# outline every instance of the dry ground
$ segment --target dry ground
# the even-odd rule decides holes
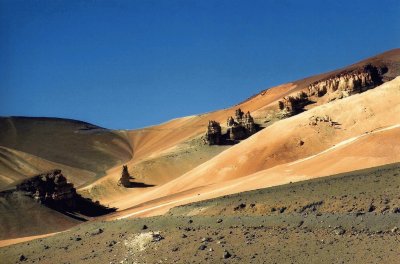
[[[398,228],[400,224],[400,163],[313,180],[237,194],[178,207],[172,210],[165,216],[137,219],[130,219],[107,222],[95,222],[82,224],[70,230],[53,236],[2,248],[0,250],[0,259],[5,263],[34,263],[266,263],[381,263],[398,263],[400,251],[400,233]]]

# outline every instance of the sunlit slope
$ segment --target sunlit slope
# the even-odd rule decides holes
[[[400,151],[397,146],[400,142],[398,125],[400,124],[400,76],[394,80],[386,83],[372,90],[318,107],[293,117],[277,122],[239,144],[234,146],[176,179],[141,196],[132,197],[131,204],[139,204],[143,202],[163,197],[157,204],[167,201],[177,201],[183,197],[197,196],[201,199],[201,192],[212,193],[203,196],[222,194],[230,189],[229,193],[268,186],[318,176],[391,163],[400,160]],[[318,122],[316,126],[309,123],[314,117],[323,117],[327,115],[331,118],[332,122]],[[257,179],[250,184],[241,178],[260,172]],[[237,180],[234,187],[226,186],[232,180]],[[316,155],[318,157],[301,160]],[[184,192],[181,196],[173,194]],[[190,198],[184,202],[191,202]]]
[[[246,111],[254,112],[262,106],[274,101],[278,98],[277,94],[285,93],[294,87],[292,84],[285,84],[277,87],[274,91],[268,94],[252,98],[251,100],[230,108],[204,114],[200,115],[178,118],[159,125],[132,131],[127,131],[133,151],[133,156],[132,160],[126,163],[132,175],[137,181],[150,185],[160,186],[180,176],[217,155],[232,146],[209,146],[204,143],[201,137],[205,134],[209,119],[219,121],[223,127],[227,118],[234,114],[235,109],[240,108]],[[107,175],[81,190],[82,194],[89,196],[106,204],[123,209],[130,206],[129,201],[129,197],[138,195],[155,188],[136,188],[128,189],[117,186],[121,173],[121,165],[107,171]]]
[[[128,141],[123,132],[116,132],[102,128],[83,122],[73,120],[49,118],[4,117],[3,117],[0,120],[0,147],[6,147],[2,149],[2,160],[0,164],[0,174],[9,177],[19,178],[26,175],[30,171],[19,168],[19,165],[27,167],[31,156],[35,156],[39,159],[61,164],[80,170],[89,171],[99,176],[104,174],[104,171],[131,158],[131,149]],[[20,153],[26,153],[27,160],[22,162],[23,155],[15,152],[10,155],[10,151],[16,151]],[[31,159],[33,168],[37,166],[36,161]],[[9,173],[10,168],[15,173]]]
[[[324,105],[290,118],[278,122],[265,129],[207,162],[198,167],[185,176],[188,177],[188,182],[182,184],[182,189],[188,189],[206,183],[222,181],[239,177],[281,164],[291,162],[320,152],[350,138],[382,128],[400,124],[400,77],[394,80],[367,92]],[[316,125],[311,124],[314,116],[322,118],[328,115],[333,122],[318,121]],[[209,178],[198,175],[214,175]],[[176,181],[173,187],[177,188]]]
[[[239,104],[226,109],[194,116],[178,118],[159,125],[137,130],[127,131],[134,154],[133,159],[127,164],[134,177],[139,181],[147,184],[159,186],[177,178],[223,151],[229,147],[207,147],[192,146],[194,141],[200,142],[200,138],[205,132],[209,120],[219,121],[224,129],[227,118],[234,114],[235,109],[240,108],[245,111],[250,111],[255,118],[256,122],[264,126],[269,126],[275,122],[292,122],[290,121],[280,121],[278,103],[283,97],[303,89],[315,81],[337,75],[341,72],[362,68],[366,65],[371,64],[377,67],[383,66],[388,68],[388,72],[384,76],[384,81],[389,80],[400,73],[400,48],[367,59],[338,70],[310,77],[291,83],[280,85],[263,91]],[[116,186],[121,173],[121,166],[108,170],[107,176],[99,180],[84,190],[85,194],[89,195],[106,203],[110,203],[122,209],[129,205],[129,196],[136,196],[155,188],[127,190]],[[296,146],[301,141],[297,135],[288,140],[279,141],[269,153],[264,153],[267,160],[258,159],[259,152],[250,150],[258,165],[242,166],[231,174],[233,178],[237,174],[252,173],[264,168],[276,165],[295,158],[301,154],[287,152],[292,148],[291,144]],[[323,149],[327,146],[323,143],[297,149],[303,155]],[[277,134],[279,138],[289,132],[276,129],[268,134],[270,142],[274,142]],[[230,174],[231,168],[224,168],[221,174]],[[243,158],[242,153],[236,153],[237,158],[245,159],[252,159],[252,157]],[[319,104],[313,104],[307,107],[311,109],[319,106]],[[331,127],[327,130],[335,131],[335,127]],[[203,182],[209,182],[205,178]],[[251,141],[251,138],[244,141]],[[231,161],[226,161],[229,165]]]

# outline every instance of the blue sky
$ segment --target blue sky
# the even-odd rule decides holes
[[[197,0],[120,1],[26,0],[0,0],[0,115],[46,116],[78,119],[106,127],[118,129],[136,128],[159,123],[177,117],[207,112],[231,106],[266,88],[344,66],[373,55],[400,46],[400,6],[397,1],[251,1]]]

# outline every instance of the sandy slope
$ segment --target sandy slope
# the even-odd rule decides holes
[[[387,130],[383,129],[379,131],[361,137],[357,140],[342,145],[338,148],[333,148],[326,152],[322,152],[307,158],[303,161],[290,163],[277,166],[270,169],[263,170],[245,177],[226,181],[190,190],[158,199],[132,209],[123,211],[111,217],[113,219],[122,219],[137,216],[148,216],[166,213],[171,208],[180,205],[240,192],[279,185],[294,182],[327,176],[337,173],[347,172],[360,169],[398,162],[400,158],[400,126],[395,126]]]
[[[133,157],[127,164],[129,169],[137,180],[146,184],[155,185],[159,186],[168,182],[180,176],[208,160],[227,148],[226,146],[193,146],[187,143],[193,140],[201,140],[198,138],[204,134],[209,120],[215,120],[224,125],[228,117],[234,114],[235,109],[240,108],[245,111],[256,112],[263,107],[272,103],[274,108],[278,107],[276,101],[296,87],[297,86],[289,83],[275,87],[248,100],[236,106],[230,108],[195,116],[186,117],[174,119],[168,122],[155,126],[132,131],[126,131],[132,147]],[[121,171],[121,166],[117,166],[107,171],[107,176],[80,190],[82,194],[89,196],[106,204],[123,209],[131,206],[130,198],[145,193],[155,188],[141,189],[124,189],[117,186]],[[185,153],[190,153],[190,157],[178,159]],[[259,111],[258,116],[267,113]],[[139,169],[144,167],[147,168],[143,171]]]
[[[139,180],[147,184],[159,186],[166,184],[172,188],[169,192],[175,192],[206,184],[232,179],[246,175],[322,151],[330,146],[345,139],[374,128],[374,124],[355,124],[361,120],[369,117],[370,111],[385,113],[382,102],[382,108],[370,110],[369,102],[364,102],[365,108],[357,108],[354,118],[342,111],[349,110],[353,107],[344,105],[331,114],[334,121],[341,124],[333,128],[321,126],[315,128],[307,127],[308,120],[301,123],[292,124],[292,119],[296,123],[297,116],[283,121],[281,125],[276,126],[245,141],[246,147],[240,144],[232,148],[231,157],[226,153],[217,159],[211,159],[221,151],[205,151],[201,152],[192,151],[191,158],[178,160],[164,157],[178,155],[189,148],[184,144],[203,135],[209,120],[215,120],[224,125],[228,116],[233,115],[235,109],[240,108],[245,111],[250,111],[255,118],[257,122],[267,125],[266,120],[276,120],[277,101],[285,96],[299,91],[313,82],[339,73],[344,70],[350,71],[371,63],[377,66],[384,65],[390,68],[385,78],[392,78],[398,75],[399,71],[400,49],[395,49],[364,60],[344,68],[310,77],[291,83],[285,84],[265,90],[237,105],[230,108],[204,114],[175,119],[159,125],[132,131],[126,131],[133,153],[133,158],[126,164]],[[116,187],[122,167],[118,166],[109,170],[106,176],[81,191],[82,193],[102,202],[123,209],[131,205],[132,197],[143,197],[144,193],[149,193],[149,198],[158,188],[126,190]],[[178,183],[173,180],[187,173],[194,175],[201,175],[205,173],[213,175],[212,179],[194,176],[189,183]],[[378,120],[377,126],[385,126],[385,122],[381,122],[379,117],[369,123],[373,123]],[[305,142],[304,147],[297,147],[300,140]],[[322,102],[306,107],[310,109],[318,106]],[[326,114],[322,111],[314,113],[321,115]],[[268,139],[259,140],[260,137],[268,137]],[[211,163],[203,163],[209,159]],[[170,193],[166,191],[163,195]]]
[[[280,184],[290,181],[294,181],[346,171],[390,163],[400,160],[400,151],[399,147],[400,139],[400,130],[396,125],[400,124],[400,77],[370,91],[318,107],[291,118],[276,123],[237,145],[223,152],[217,156],[174,180],[140,196],[131,197],[131,204],[138,204],[161,197],[166,197],[155,202],[153,206],[158,206],[165,202],[170,204],[164,207],[159,207],[164,210],[178,204],[211,197],[219,195]],[[316,126],[309,125],[309,118],[313,116],[323,116],[328,115],[340,125],[331,126],[323,121]],[[119,213],[119,217],[152,207],[148,204],[124,213]],[[318,154],[329,148],[333,149],[317,156],[297,163],[292,162]],[[175,194],[181,192],[185,192],[170,199],[168,195]],[[386,131],[379,129],[392,127]],[[301,139],[305,144],[298,144]],[[254,177],[250,180],[244,176]],[[331,148],[339,144],[338,148]],[[181,202],[175,203],[176,199]]]

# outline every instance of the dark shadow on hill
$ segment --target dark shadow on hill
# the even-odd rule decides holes
[[[131,176],[128,170],[128,166],[127,165],[123,165],[123,167],[121,177],[119,181],[119,185],[124,187],[127,188],[143,188],[152,187],[156,185],[147,184],[140,182],[132,181],[136,179],[135,178]]]
[[[87,217],[95,217],[104,215],[116,211],[116,208],[112,208],[102,205],[97,201],[95,202],[88,198],[83,197],[77,193],[72,183],[67,182],[67,179],[62,175],[61,170],[53,170],[48,172],[40,174],[25,180],[18,184],[15,191],[23,193],[26,196],[30,197],[37,202],[50,208],[81,221],[85,221]]]
[[[265,127],[262,126],[258,124],[254,124],[254,133],[245,135],[239,139],[233,139],[231,138],[229,133],[222,134],[217,144],[222,146],[225,145],[234,145],[239,143],[245,139],[258,132],[265,128]]]
[[[126,188],[143,188],[154,187],[155,185],[143,183],[144,182],[130,182],[123,186]]]
[[[73,218],[79,220],[84,221],[88,220],[84,217],[96,217],[105,215],[116,211],[117,208],[104,206],[97,201],[95,202],[88,198],[83,197],[80,195],[76,195],[73,200],[65,201],[56,201],[52,200],[44,201],[42,204],[48,207]]]

